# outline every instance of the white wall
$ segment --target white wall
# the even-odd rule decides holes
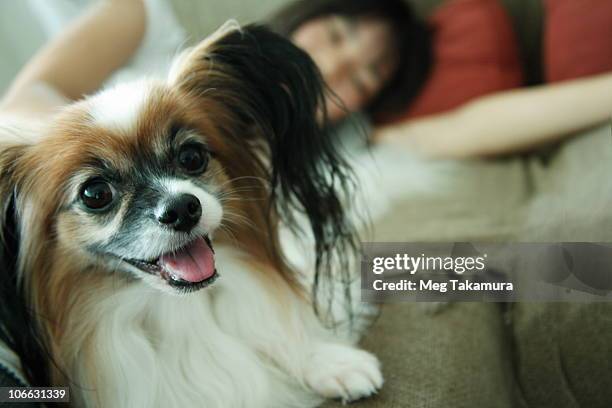
[[[69,20],[73,18],[93,0],[0,0],[0,93],[2,93],[18,71],[39,47],[64,27]]]

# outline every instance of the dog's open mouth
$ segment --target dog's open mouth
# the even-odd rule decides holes
[[[195,291],[208,286],[214,282],[218,276],[215,266],[214,253],[211,242],[207,236],[203,236],[196,239],[180,249],[171,253],[164,254],[158,258],[150,261],[134,259],[125,259],[125,261],[147,273],[158,276],[169,284],[170,286],[180,290],[189,291]]]

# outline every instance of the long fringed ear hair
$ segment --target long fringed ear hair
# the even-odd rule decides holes
[[[327,124],[323,83],[319,70],[309,56],[286,39],[262,26],[250,25],[240,28],[235,24],[228,24],[186,56],[173,80],[174,84],[195,94],[206,94],[207,98],[219,98],[237,114],[245,126],[257,130],[240,136],[246,148],[246,137],[262,138],[269,169],[269,186],[271,207],[292,229],[297,227],[295,212],[303,213],[307,218],[315,242],[316,260],[313,292],[315,309],[320,316],[330,308],[334,281],[345,285],[344,295],[349,297],[348,284],[353,277],[348,263],[356,254],[356,237],[352,226],[344,213],[341,197],[348,192],[353,182],[352,173],[338,151]],[[325,296],[318,290],[325,281]]]
[[[50,358],[50,354],[40,336],[36,314],[28,305],[26,290],[21,283],[18,268],[18,262],[20,254],[20,235],[18,219],[18,212],[16,208],[16,187],[12,180],[12,167],[24,148],[21,144],[13,146],[0,146],[0,339],[19,356],[24,374],[31,386],[49,386],[50,382],[48,370]]]

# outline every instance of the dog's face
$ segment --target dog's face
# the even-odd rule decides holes
[[[121,86],[105,91],[67,109],[58,119],[52,134],[26,153],[26,160],[31,162],[37,176],[30,178],[33,185],[28,200],[34,214],[53,214],[51,228],[63,253],[82,257],[85,264],[102,264],[114,271],[123,271],[145,280],[157,288],[182,292],[195,290],[210,284],[216,277],[212,240],[224,217],[224,200],[231,192],[231,170],[226,171],[224,164],[231,165],[229,153],[223,145],[223,132],[215,125],[216,119],[228,116],[223,105],[210,102],[202,110],[202,102],[164,83],[141,82]]]
[[[74,160],[51,160],[50,167],[37,182],[46,185],[57,184],[62,196],[58,202],[55,230],[61,247],[70,248],[70,252],[83,254],[116,269],[131,273],[162,289],[189,291],[203,288],[215,279],[215,263],[211,240],[224,219],[223,197],[230,193],[231,181],[219,159],[222,136],[209,115],[214,108],[210,104],[208,112],[195,111],[185,103],[190,98],[163,84],[138,83],[121,86],[101,93],[68,111],[60,121],[66,125],[57,134],[57,142],[52,138],[43,143],[39,151],[54,149],[43,145],[50,143],[61,148],[56,157]],[[47,179],[47,175],[63,174],[61,179]]]

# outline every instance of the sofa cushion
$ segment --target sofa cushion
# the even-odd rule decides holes
[[[612,2],[605,0],[580,1],[572,0],[546,0],[545,47],[545,70],[547,82],[553,82],[597,74],[612,70],[612,49],[609,44],[612,39]]]
[[[463,303],[444,308],[436,313],[428,312],[428,305],[423,303],[400,303],[384,305],[381,316],[368,332],[362,343],[363,347],[374,352],[381,359],[385,384],[377,396],[351,404],[357,408],[401,408],[484,407],[505,408],[516,407],[513,400],[514,381],[512,375],[509,344],[506,338],[506,328],[500,318],[500,305],[489,303]],[[328,402],[321,408],[338,408],[346,406],[338,402]]]
[[[609,407],[612,400],[612,389],[609,384],[612,371],[612,326],[610,319],[612,304],[605,302],[595,303],[516,303],[513,312],[515,343],[515,360],[517,375],[523,399],[529,407],[550,408],[562,407],[573,408],[585,407],[596,408]]]

